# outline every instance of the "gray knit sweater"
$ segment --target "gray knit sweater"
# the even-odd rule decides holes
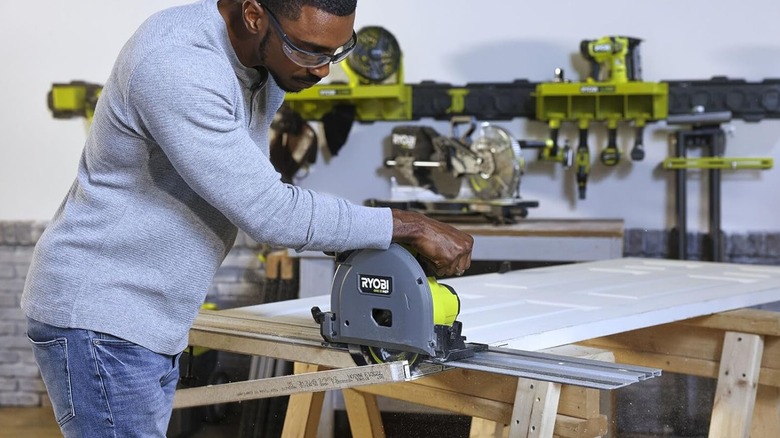
[[[268,158],[268,127],[285,94],[270,78],[259,88],[263,75],[240,64],[229,41],[224,21],[217,9],[215,0],[204,0],[199,3],[167,9],[149,18],[124,46],[103,89],[78,168],[75,182],[36,246],[21,305],[29,317],[55,326],[81,328],[109,333],[165,354],[174,354],[186,348],[189,329],[203,301],[214,274],[234,243],[238,226],[257,241],[300,250],[334,250],[389,247],[392,231],[392,218],[389,209],[372,209],[282,183]],[[323,279],[323,293],[327,293],[328,279]]]

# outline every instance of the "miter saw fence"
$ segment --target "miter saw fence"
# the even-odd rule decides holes
[[[395,169],[398,177],[407,183],[428,189],[449,199],[457,198],[461,193],[463,179],[467,181],[472,194],[478,199],[487,200],[518,198],[520,180],[524,164],[519,144],[504,128],[488,123],[476,124],[472,118],[457,118],[452,120],[452,136],[443,136],[428,126],[399,126],[394,128],[391,135],[392,157],[384,161],[387,167]],[[464,124],[466,128],[462,136],[457,133]]]

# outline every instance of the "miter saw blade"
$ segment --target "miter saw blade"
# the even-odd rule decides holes
[[[373,83],[379,83],[387,79],[399,70],[401,58],[401,52],[399,44],[393,34],[381,26],[368,26],[358,30],[356,45],[352,53],[347,57],[346,61],[350,69],[366,80]]]
[[[482,123],[474,135],[470,148],[475,153],[481,157],[480,172],[474,175],[470,175],[468,180],[472,190],[477,197],[484,200],[489,200],[516,197],[524,164],[519,144],[504,128],[488,123]]]

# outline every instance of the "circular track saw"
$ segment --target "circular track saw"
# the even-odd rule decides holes
[[[433,276],[428,276],[414,255],[398,244],[392,244],[388,250],[375,250],[365,249],[339,255],[331,293],[331,312],[323,312],[317,307],[312,308],[312,315],[320,325],[322,337],[329,343],[346,345],[358,365],[406,360],[412,366],[423,361],[443,362],[473,356],[474,348],[465,346],[465,337],[461,336],[461,323],[456,319],[460,311],[460,302],[456,293],[451,287],[437,282]]]

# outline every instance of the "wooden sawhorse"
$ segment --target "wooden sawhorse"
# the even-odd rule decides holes
[[[709,433],[710,438],[780,438],[780,313],[753,309],[741,309],[622,333],[586,341],[580,344],[606,349],[614,353],[616,362],[660,368],[668,372],[718,379],[712,411]]]
[[[385,437],[376,397],[383,396],[473,417],[470,437],[598,437],[607,433],[607,417],[600,413],[600,390],[558,384],[477,371],[454,369],[409,382],[361,387],[357,389],[342,390],[352,435],[356,437]],[[325,393],[307,393],[291,395],[282,435],[287,438],[315,438]],[[547,351],[552,353],[613,362],[614,357],[610,352],[587,347],[566,346]],[[297,363],[295,373],[314,372],[321,368],[317,365]]]

